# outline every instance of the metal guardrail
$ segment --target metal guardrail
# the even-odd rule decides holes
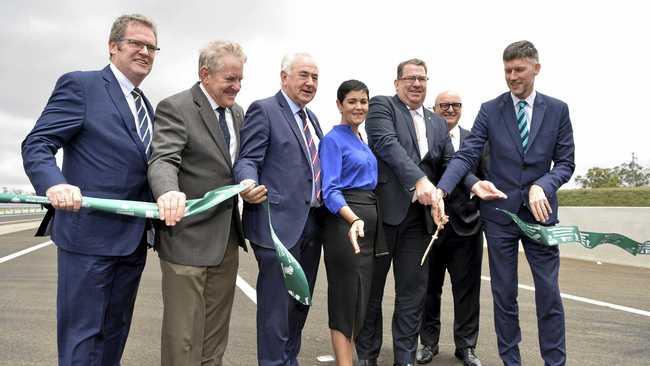
[[[46,210],[39,205],[30,205],[8,204],[0,204],[0,216],[7,215],[16,215],[33,214],[44,213]]]

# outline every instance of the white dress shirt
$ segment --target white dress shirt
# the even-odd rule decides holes
[[[131,94],[135,87],[131,81],[113,64],[111,63],[108,65],[116,78],[124,95],[131,112],[134,118],[134,124],[137,132],[139,130],[138,125],[139,123],[137,110],[136,112],[135,100],[132,94]],[[145,111],[148,127],[150,132],[153,133],[153,128],[151,120],[151,116],[149,116],[148,111],[146,107],[144,101],[142,101]]]
[[[429,146],[426,133],[426,127],[424,119],[424,110],[422,106],[417,109],[409,109],[410,112],[413,119],[420,156],[421,160],[427,154],[429,150]]]
[[[527,127],[530,134],[531,129],[531,123],[532,119],[534,102],[536,96],[536,92],[534,89],[529,96],[524,100],[527,102],[527,106],[525,107],[525,111],[527,119]],[[517,116],[518,110],[518,103],[522,100],[511,93],[511,95],[514,105],[515,112],[515,116]]]
[[[460,128],[458,124],[455,125],[449,132],[449,134],[452,144],[454,148],[454,151],[458,151],[460,146]]]
[[[231,162],[233,165],[236,159],[237,143],[237,137],[235,132],[233,119],[232,112],[230,108],[224,108],[227,127],[230,135],[230,140],[229,153],[231,158]],[[220,107],[213,99],[208,93],[202,83],[199,84],[201,90],[207,98],[213,111],[217,117],[217,121],[219,118],[219,114],[216,109]]]

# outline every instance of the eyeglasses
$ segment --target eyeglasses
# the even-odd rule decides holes
[[[397,79],[403,81],[404,81],[410,84],[416,83],[415,82],[415,81],[419,81],[421,83],[425,83],[430,79],[426,76],[406,76],[408,77],[404,77]]]
[[[151,53],[154,53],[160,51],[160,47],[159,49],[156,45],[148,44],[148,43],[133,39],[122,39],[120,40],[126,42],[129,46],[136,49],[141,50],[146,47],[147,51]]]
[[[451,107],[456,111],[460,110],[462,106],[462,103],[439,103],[438,106],[441,110],[445,111],[449,109],[449,107]]]

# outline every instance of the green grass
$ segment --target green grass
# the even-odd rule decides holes
[[[650,207],[650,187],[640,187],[638,188],[607,188],[585,189],[570,189],[558,191],[559,206],[595,206],[624,207]]]

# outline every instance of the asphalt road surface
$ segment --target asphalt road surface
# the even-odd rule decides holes
[[[562,292],[568,296],[564,301],[566,316],[568,365],[650,365],[650,269],[594,263],[563,258],[560,279]],[[16,252],[47,242],[49,238],[33,238],[34,230],[1,220],[5,228],[12,224],[19,231],[0,234],[0,365],[14,366],[27,365],[56,365],[56,326],[55,322],[56,286],[56,246],[47,244],[24,255],[14,256]],[[132,326],[122,365],[159,365],[160,329],[162,310],[159,263],[156,254],[150,251],[140,287]],[[224,361],[224,365],[256,365],[256,340],[254,291],[257,269],[253,254],[240,252],[239,287],[236,293],[230,331],[230,339]],[[326,298],[327,288],[325,268],[321,265],[312,308],[304,331],[300,359],[301,365],[334,365],[317,361],[317,356],[332,355],[327,323]],[[519,296],[520,318],[523,340],[520,346],[524,365],[543,365],[539,356],[535,310],[530,271],[522,253],[519,268]],[[481,329],[477,352],[484,365],[501,365],[496,348],[487,258],[484,257],[481,297]],[[440,352],[431,365],[460,365],[453,355],[451,290],[447,281],[444,291]],[[390,324],[394,300],[392,273],[387,284],[384,302],[384,342],[379,365],[392,365],[393,357]],[[21,216],[11,220],[26,220]]]

